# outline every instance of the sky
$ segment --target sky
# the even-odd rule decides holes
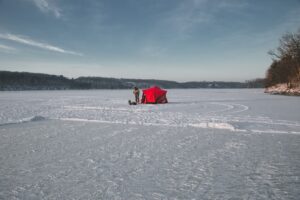
[[[161,79],[181,82],[190,81],[242,81],[264,77],[267,69],[272,61],[267,51],[277,48],[280,37],[287,32],[296,32],[300,27],[300,0],[0,0],[0,70],[34,72],[61,75],[71,78],[76,78],[82,76],[93,76],[125,78]]]

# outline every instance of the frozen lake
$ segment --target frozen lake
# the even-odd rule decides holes
[[[267,95],[260,89],[227,90],[191,89],[189,90],[168,90],[167,96],[170,103],[163,105],[145,105],[129,106],[126,101],[133,99],[132,90],[49,91],[0,92],[0,199],[210,199],[299,199],[300,193],[300,98],[296,97]]]

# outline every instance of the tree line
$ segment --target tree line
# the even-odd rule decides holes
[[[282,83],[287,84],[288,88],[300,87],[300,29],[295,33],[288,33],[284,34],[280,40],[280,44],[278,48],[268,52],[272,57],[273,61],[266,73],[266,80],[265,78],[266,87],[274,86],[274,85]]]
[[[174,81],[161,80],[149,79],[119,79],[115,78],[95,77],[81,77],[74,79],[70,79],[63,76],[52,75],[36,73],[20,72],[0,71],[0,90],[4,91],[21,90],[56,90],[79,89],[130,89],[136,86],[140,88],[145,88],[150,87],[154,85],[167,89],[172,88],[263,88],[264,86],[262,79],[257,79],[251,80],[244,82],[231,82],[213,81],[209,82],[205,81],[195,82],[187,82],[181,83]]]

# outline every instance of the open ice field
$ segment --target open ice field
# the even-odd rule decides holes
[[[0,199],[83,199],[226,199],[299,199],[300,195],[300,97],[276,96],[264,94],[262,90],[196,90],[169,90],[167,95],[170,103],[165,105],[146,105],[128,106],[127,101],[134,98],[131,90],[51,91],[0,92]]]

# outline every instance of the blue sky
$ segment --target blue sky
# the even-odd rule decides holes
[[[180,81],[243,81],[263,76],[271,61],[268,51],[277,47],[279,38],[286,32],[293,32],[300,28],[300,0],[0,0],[0,70],[37,72],[64,75],[68,77],[93,76],[124,78],[143,78],[160,79]]]

